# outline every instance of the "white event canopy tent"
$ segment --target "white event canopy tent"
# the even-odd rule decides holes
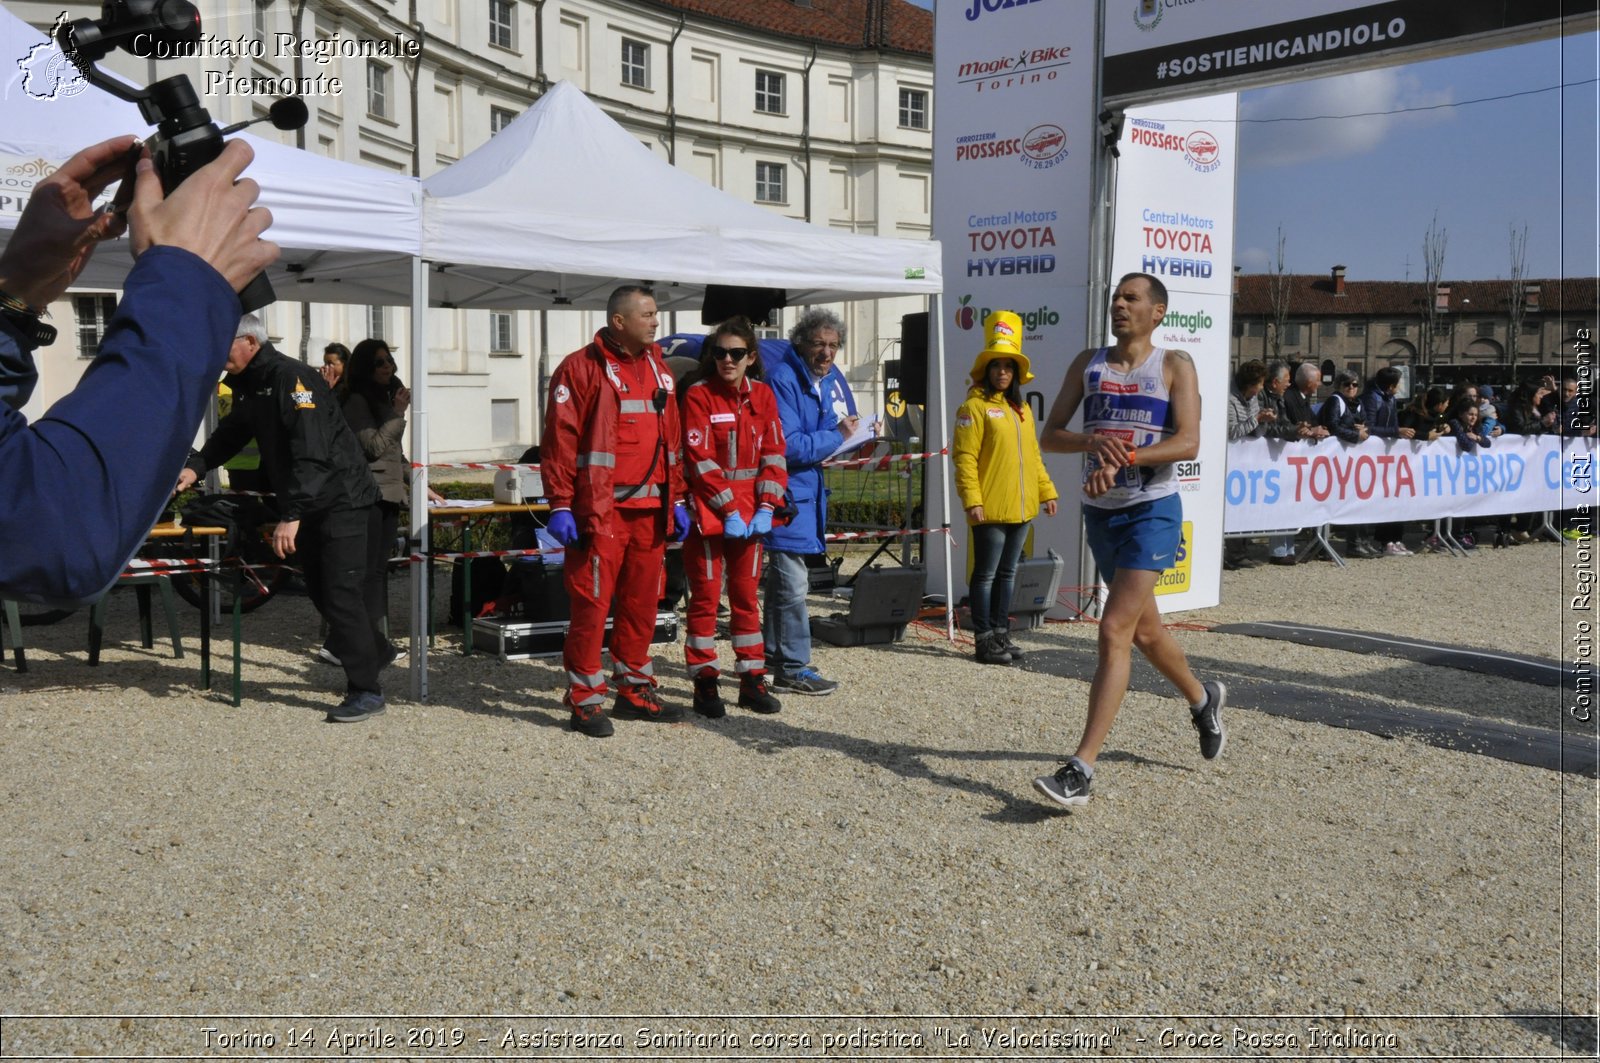
[[[284,251],[269,274],[280,297],[297,301],[411,306],[412,458],[427,464],[427,307],[602,309],[616,283],[649,281],[663,309],[698,307],[708,284],[782,288],[790,306],[908,294],[937,298],[942,288],[938,242],[856,235],[788,218],[716,189],[656,156],[569,83],[561,82],[487,143],[425,181],[332,159],[245,134],[257,153],[248,175],[257,181],[275,220],[268,234]],[[21,71],[0,87],[8,119],[0,128],[0,162],[42,177],[87,144],[146,127],[135,106],[88,85],[42,100],[25,92]],[[414,576],[412,693],[426,697],[427,585],[420,570]],[[117,247],[102,247],[78,283],[83,287],[120,288],[131,262]],[[46,36],[0,10],[0,54],[25,55]],[[412,526],[427,535],[425,491],[414,492]],[[21,204],[0,213],[0,245],[15,227]],[[945,403],[942,371],[935,402]]]

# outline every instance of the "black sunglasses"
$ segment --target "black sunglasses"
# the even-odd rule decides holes
[[[713,359],[720,360],[729,359],[735,361],[743,359],[750,353],[750,349],[746,347],[725,347],[713,346],[711,350]]]

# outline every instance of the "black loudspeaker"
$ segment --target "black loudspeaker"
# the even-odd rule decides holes
[[[902,400],[911,404],[926,405],[929,350],[929,315],[925,312],[902,316],[900,357],[896,375]]]
[[[786,306],[786,290],[780,289],[709,285],[706,290],[700,323],[713,326],[735,316],[745,316],[754,325],[765,325],[772,311]]]

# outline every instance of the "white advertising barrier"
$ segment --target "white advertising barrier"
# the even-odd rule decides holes
[[[1229,533],[1247,533],[1334,524],[1371,523],[1509,514],[1572,508],[1593,503],[1596,439],[1509,435],[1496,438],[1491,446],[1468,454],[1449,438],[1428,443],[1371,439],[1354,446],[1327,440],[1317,443],[1250,440],[1228,444],[1226,528]]]
[[[1136,271],[1159,277],[1168,290],[1167,313],[1151,339],[1158,347],[1182,349],[1194,360],[1201,392],[1201,439],[1197,458],[1178,467],[1184,514],[1184,541],[1174,568],[1164,574],[1156,590],[1163,612],[1216,606],[1220,601],[1223,527],[1223,473],[1225,458],[1237,139],[1237,96],[1230,93],[1128,110],[1119,147],[1111,279]]]
[[[966,398],[969,371],[984,342],[983,319],[989,310],[1018,312],[1024,325],[1024,349],[1037,379],[1024,389],[1036,415],[1048,409],[1062,382],[1067,364],[1085,344],[1095,153],[1098,0],[969,0],[935,5],[934,231],[943,248],[944,297],[931,334],[930,363],[942,349],[947,392],[942,406],[931,401],[927,413],[927,437],[949,444],[953,411]],[[1078,572],[1079,526],[1070,513],[1034,522],[1034,555],[1053,549],[1064,557],[1068,573]],[[1074,499],[1078,460],[1052,455],[1046,461],[1066,500]],[[957,498],[950,498],[956,544],[963,549],[968,538]],[[939,512],[945,484],[942,477],[928,483],[929,513]],[[965,584],[965,564],[956,564],[953,593],[958,598]]]

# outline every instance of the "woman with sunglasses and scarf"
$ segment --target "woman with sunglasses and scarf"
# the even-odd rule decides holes
[[[683,550],[689,593],[685,658],[694,685],[693,710],[707,718],[721,718],[727,711],[720,694],[715,638],[718,602],[726,569],[735,668],[741,680],[737,704],[758,713],[777,713],[782,705],[766,687],[765,652],[758,601],[762,562],[762,537],[771,531],[774,510],[782,505],[787,484],[784,437],[776,400],[769,386],[762,381],[756,335],[746,318],[736,317],[717,327],[704,342],[699,365],[686,380],[682,395],[685,470],[692,497],[693,526]]]

